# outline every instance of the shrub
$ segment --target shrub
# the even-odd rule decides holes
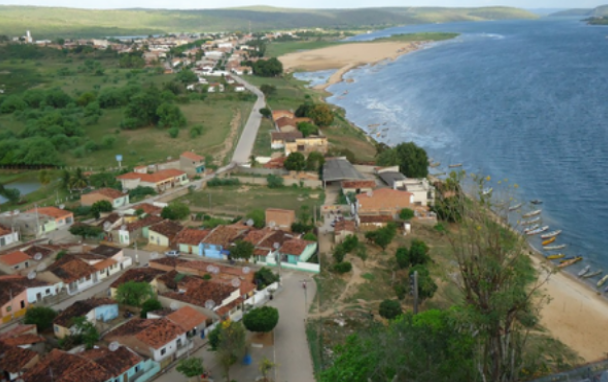
[[[240,182],[238,178],[224,178],[214,177],[214,178],[208,181],[207,184],[208,187],[229,186],[237,186],[241,183]]]
[[[195,125],[190,128],[190,137],[193,139],[197,137],[202,135],[203,131],[203,126],[201,125]]]
[[[171,127],[173,128],[168,129],[168,133],[171,138],[177,138],[179,134],[179,128],[175,127]]]
[[[269,174],[266,179],[267,179],[267,184],[268,188],[279,188],[283,187],[284,183],[284,179],[280,176],[278,176],[273,174]]]
[[[341,262],[333,265],[332,269],[334,273],[343,274],[349,272],[352,270],[352,264],[349,262]]]
[[[272,331],[276,326],[278,322],[279,318],[279,313],[277,309],[273,307],[267,306],[262,307],[253,309],[243,316],[243,323],[247,330],[254,332],[259,332],[266,333]]]
[[[310,241],[317,241],[317,238],[315,234],[311,232],[309,232],[304,235],[303,235],[302,239]]]
[[[401,220],[405,220],[406,221],[412,219],[415,215],[414,211],[408,208],[405,208],[400,211],[399,216]]]
[[[383,317],[387,319],[393,319],[404,313],[403,312],[401,306],[401,305],[398,301],[394,300],[388,300],[388,299],[381,302],[379,309],[379,314]]]

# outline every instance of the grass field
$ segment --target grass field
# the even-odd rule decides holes
[[[272,153],[271,144],[270,133],[275,130],[273,123],[268,119],[264,118],[261,124],[256,137],[252,154],[258,156],[270,156]]]
[[[266,56],[271,57],[279,57],[286,54],[299,51],[316,49],[325,48],[325,47],[337,45],[342,43],[335,41],[321,40],[319,41],[301,41],[279,42],[273,42],[268,45],[266,52]]]

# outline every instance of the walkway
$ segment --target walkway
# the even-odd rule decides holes
[[[248,162],[252,152],[259,128],[261,123],[262,117],[258,110],[265,107],[265,98],[263,93],[257,88],[239,77],[233,76],[236,80],[242,84],[257,97],[257,99],[252,110],[244,128],[233,155],[232,162],[239,164]]]

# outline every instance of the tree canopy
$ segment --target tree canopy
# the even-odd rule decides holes
[[[161,213],[161,217],[165,219],[176,220],[183,220],[190,216],[190,211],[189,207],[185,204],[177,201],[173,201],[167,206],[162,209]]]
[[[288,156],[284,163],[285,169],[292,171],[303,171],[306,167],[306,159],[302,153],[298,152],[291,152]]]
[[[201,376],[205,371],[202,358],[196,357],[191,357],[189,358],[181,359],[178,363],[176,369],[179,373],[184,375],[185,377],[190,378],[194,377]]]
[[[234,244],[234,246],[230,247],[230,257],[237,259],[250,259],[253,255],[255,247],[253,244],[247,241],[237,240]]]
[[[277,325],[279,318],[279,313],[276,308],[268,306],[262,306],[264,307],[255,308],[248,312],[243,317],[243,323],[246,329],[253,332],[262,332],[266,333],[272,331]]]
[[[274,77],[278,76],[283,73],[283,65],[277,58],[273,57],[266,60],[259,60],[252,63],[253,73],[258,76],[265,77]]]
[[[390,300],[386,299],[388,300],[384,300],[380,303],[379,310],[379,314],[383,317],[387,319],[393,319],[397,317],[403,313],[402,310],[401,305],[398,301],[394,300]]]
[[[377,158],[376,164],[380,166],[391,166],[398,165],[401,173],[410,178],[425,178],[428,174],[428,157],[426,151],[412,142],[408,142],[406,143],[401,143],[393,148],[386,149],[379,154]]]
[[[41,307],[32,307],[26,311],[24,322],[26,324],[32,324],[37,326],[39,332],[52,328],[53,321],[57,315],[57,312],[51,308],[45,307],[39,306]]]
[[[135,307],[140,307],[145,301],[154,297],[154,291],[149,283],[143,282],[129,281],[118,286],[115,299],[120,303],[125,305],[129,305]]]

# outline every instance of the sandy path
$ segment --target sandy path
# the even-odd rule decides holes
[[[411,52],[418,49],[422,46],[423,42],[378,42],[374,43],[356,43],[340,45],[300,52],[292,53],[279,57],[284,67],[285,71],[302,70],[309,71],[315,71],[333,69],[340,69],[330,79],[326,84],[316,87],[322,89],[334,83],[340,82],[344,73],[357,66],[368,64],[374,64],[389,59],[395,59],[401,55]]]
[[[541,324],[549,330],[552,335],[577,352],[587,361],[594,361],[607,356],[608,352],[608,305],[607,301],[590,288],[582,284],[563,272],[550,275],[549,282],[543,287],[552,300],[541,310]],[[539,265],[541,261],[538,257],[532,256],[534,263]]]

